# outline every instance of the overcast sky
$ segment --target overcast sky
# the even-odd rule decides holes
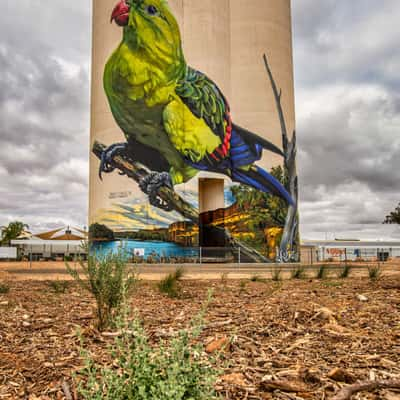
[[[303,238],[364,237],[400,237],[400,227],[381,225],[383,218],[400,201],[400,69],[399,34],[400,2],[396,0],[292,0],[293,8],[297,125],[299,140],[299,156],[298,165],[301,189],[301,218]],[[87,202],[91,12],[90,0],[3,0],[0,22],[0,226],[18,218],[29,224],[34,231],[66,224],[81,226],[86,224]]]

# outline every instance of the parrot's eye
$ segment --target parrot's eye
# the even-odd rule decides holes
[[[152,5],[149,5],[146,10],[149,15],[154,16],[158,14],[158,10],[156,6]]]

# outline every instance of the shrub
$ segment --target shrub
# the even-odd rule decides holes
[[[67,262],[72,262],[73,260],[73,256],[69,255],[65,255],[64,257],[64,261]]]
[[[66,263],[67,270],[78,283],[83,288],[92,294],[95,298],[97,307],[98,329],[101,331],[107,328],[114,322],[114,318],[124,298],[124,293],[132,290],[137,282],[137,277],[134,271],[127,265],[126,258],[122,253],[114,254],[110,253],[106,255],[99,256],[94,253],[89,253],[87,262],[80,261],[80,265],[82,269],[84,278],[82,278],[77,270],[73,269]]]
[[[282,280],[282,272],[281,268],[277,267],[276,267],[272,269],[272,280],[276,282],[278,282]]]
[[[292,271],[291,276],[292,279],[303,279],[305,276],[305,268],[302,266],[296,266],[294,270]]]
[[[376,281],[377,280],[381,277],[382,273],[382,269],[381,269],[380,265],[376,265],[378,266],[372,266],[368,267],[368,271],[370,280]]]
[[[171,298],[175,298],[179,296],[180,292],[180,288],[178,284],[181,279],[183,278],[184,274],[184,270],[181,266],[174,271],[174,272],[169,274],[163,279],[159,282],[157,286],[158,286],[160,292],[165,294],[169,296]]]
[[[339,274],[339,278],[344,279],[349,277],[351,272],[352,267],[349,264],[345,264],[345,265],[342,270],[341,270]]]
[[[120,333],[108,350],[113,360],[112,366],[104,367],[96,364],[92,357],[86,352],[82,353],[85,363],[85,367],[80,373],[84,379],[77,383],[79,398],[86,400],[123,400],[127,399],[140,400],[211,400],[218,399],[214,386],[219,371],[211,367],[210,362],[204,356],[204,349],[202,344],[192,344],[199,336],[202,330],[205,309],[192,321],[192,329],[182,331],[169,342],[161,341],[156,348],[149,345],[149,339],[138,319],[128,323],[120,320],[117,327]]]
[[[0,283],[0,294],[5,294],[9,293],[10,289],[10,287],[6,284],[4,284]]]
[[[70,282],[66,281],[60,281],[56,280],[58,281],[52,281],[48,282],[48,286],[57,294],[63,294],[66,292],[70,285]]]
[[[318,270],[317,275],[317,279],[323,280],[324,279],[327,277],[328,268],[327,265],[321,265]]]

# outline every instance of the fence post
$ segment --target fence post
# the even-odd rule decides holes
[[[239,246],[238,251],[238,262],[240,266],[241,263],[241,249]]]
[[[202,263],[202,247],[199,247],[199,262],[201,266]]]

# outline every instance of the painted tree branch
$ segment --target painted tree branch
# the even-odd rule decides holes
[[[366,391],[372,391],[380,389],[400,389],[400,380],[388,380],[386,381],[370,381],[360,382],[343,388],[330,400],[350,400],[353,395],[359,392]]]
[[[173,189],[166,187],[162,187],[158,194],[163,201],[167,202],[172,209],[180,214],[185,218],[196,224],[199,224],[199,215],[198,210],[176,193]],[[128,177],[138,183],[150,173],[150,170],[140,163],[127,159],[117,154],[113,159],[113,166]],[[234,238],[224,229],[226,240],[230,247],[236,249],[240,249],[242,255],[255,262],[269,262],[266,258],[255,250],[250,248]],[[93,146],[92,151],[100,160],[103,152],[106,148],[106,146],[96,141]]]
[[[185,218],[197,224],[199,221],[199,215],[197,210],[189,203],[177,194],[174,190],[167,187],[162,187],[159,191],[158,196],[164,201],[175,211],[181,214]],[[113,160],[113,166],[138,183],[151,172],[142,164],[128,160],[121,156],[115,156]],[[96,141],[93,146],[92,151],[100,160],[102,153],[106,148],[106,146]]]
[[[296,157],[297,153],[296,140],[296,133],[294,130],[291,141],[289,138],[286,124],[281,102],[282,91],[278,89],[268,62],[267,56],[264,54],[263,58],[268,76],[270,80],[273,91],[278,113],[281,128],[284,157],[284,166],[287,176],[287,182],[286,187],[293,199],[295,204],[289,206],[287,214],[283,233],[280,246],[280,260],[285,262],[298,260],[298,243],[296,249],[296,244],[299,235],[298,212],[298,180],[296,166]]]

